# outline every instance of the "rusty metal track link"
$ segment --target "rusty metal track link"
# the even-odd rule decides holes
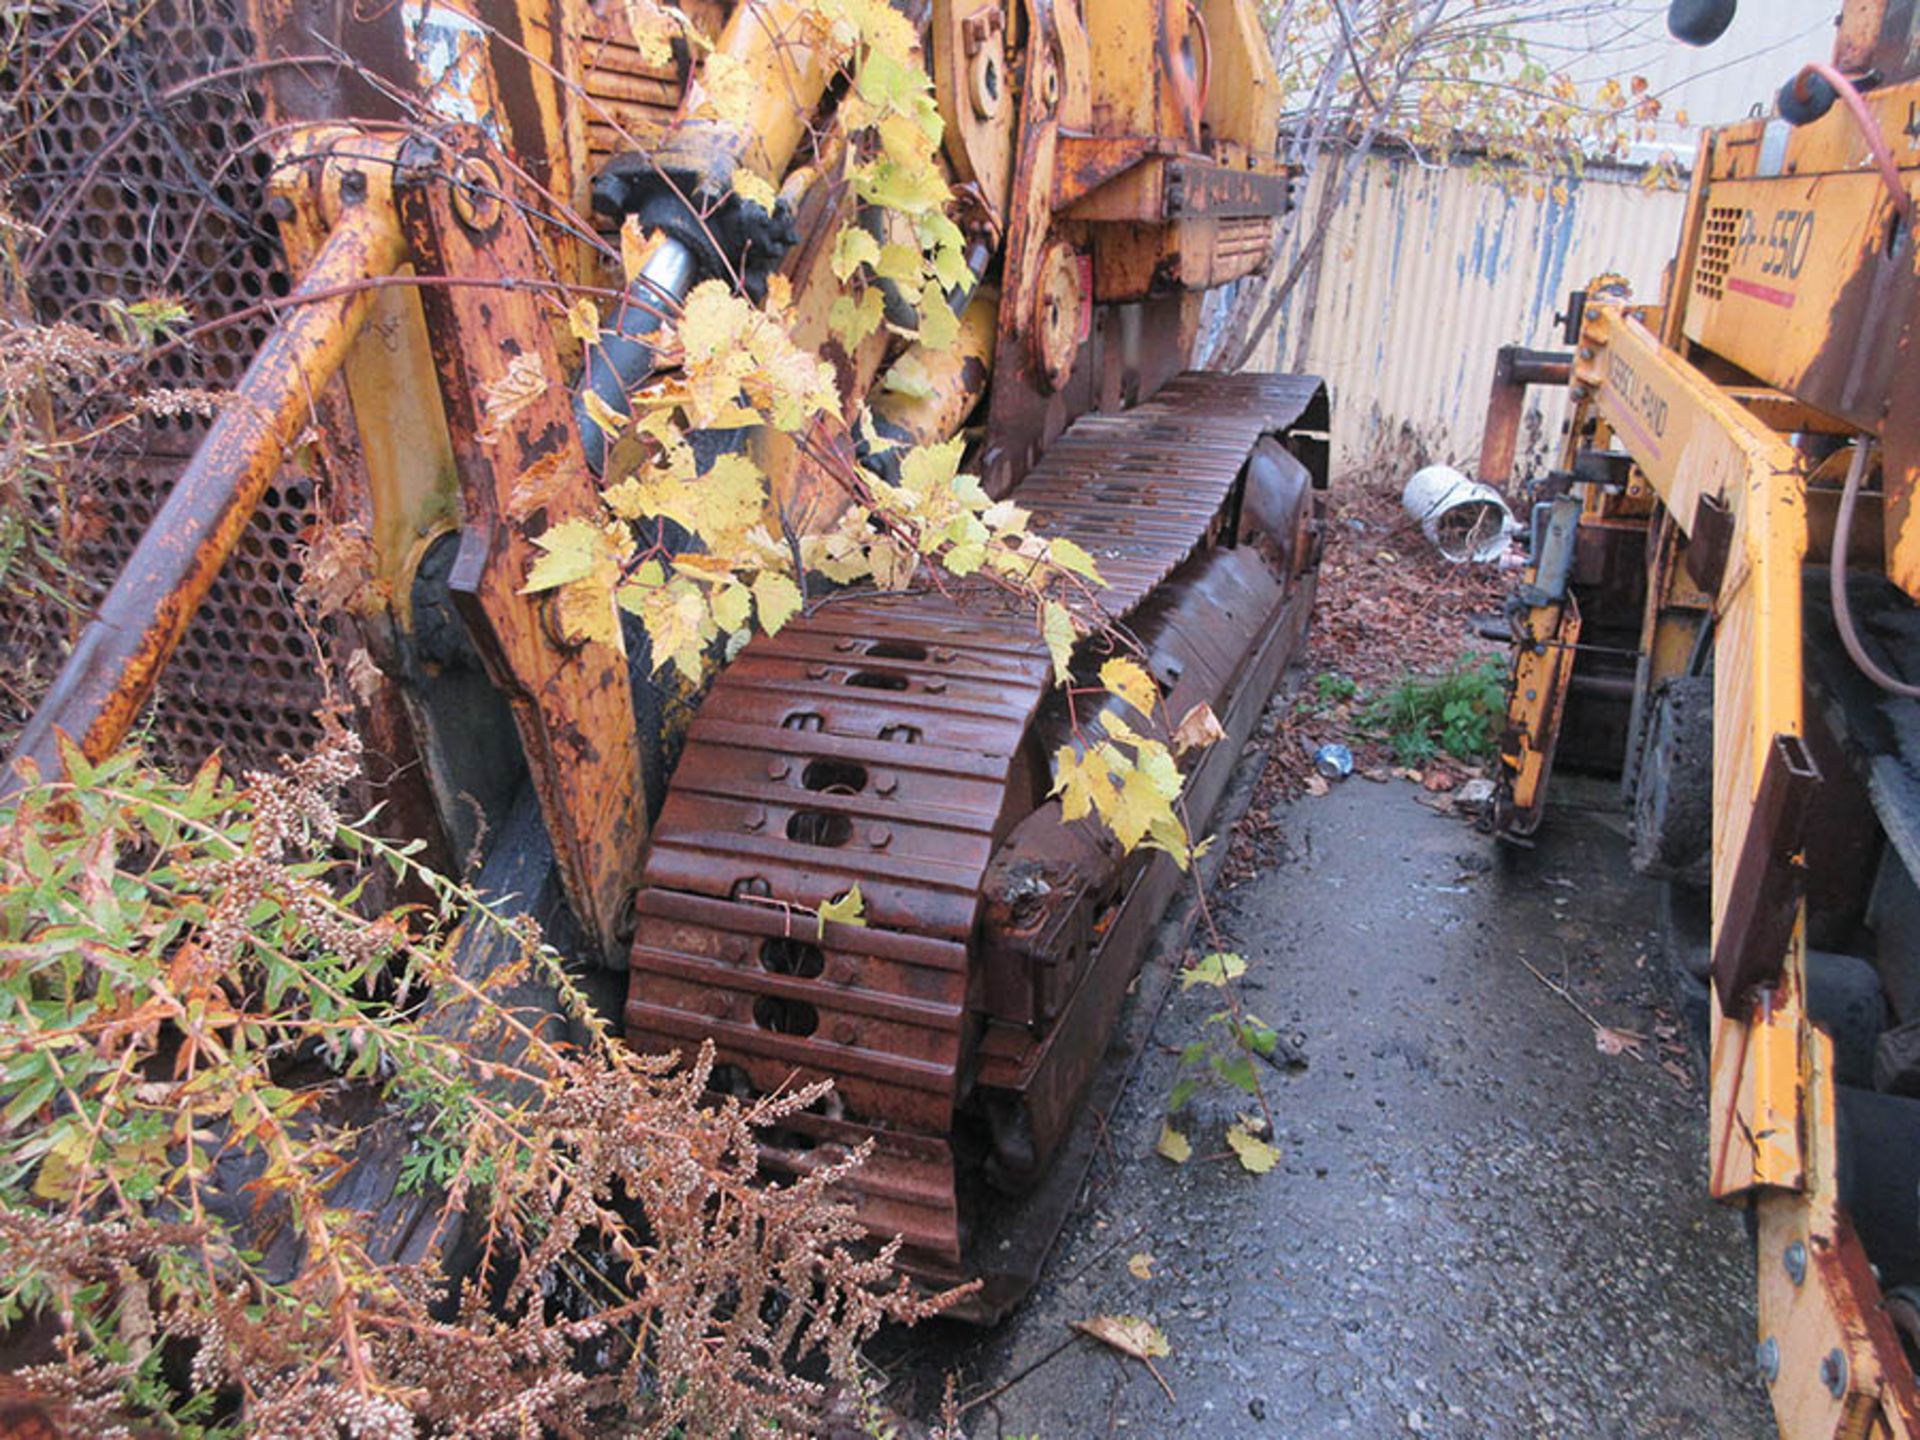
[[[856,1178],[861,1219],[876,1235],[903,1235],[912,1266],[931,1279],[959,1279],[966,1265],[950,1133],[977,1059],[979,973],[970,956],[986,868],[1009,831],[1037,807],[1052,782],[1043,758],[1024,743],[1050,681],[1050,659],[1031,617],[987,595],[963,603],[935,594],[834,598],[772,637],[757,638],[719,678],[694,722],[654,833],[640,898],[625,1018],[628,1038],[640,1048],[689,1050],[711,1038],[728,1081],[764,1092],[826,1076],[834,1079],[836,1114],[798,1116],[769,1159],[795,1171],[869,1138],[877,1152]],[[1112,618],[1122,620],[1187,558],[1216,538],[1243,464],[1259,437],[1296,422],[1319,387],[1294,377],[1185,374],[1131,412],[1083,417],[1062,437],[1015,494],[1044,533],[1072,537],[1094,556],[1108,584],[1099,596]],[[867,924],[819,924],[812,911],[859,885]]]

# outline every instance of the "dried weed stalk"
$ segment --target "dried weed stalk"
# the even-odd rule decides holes
[[[182,783],[125,754],[95,768],[70,752],[68,778],[34,784],[0,820],[0,1323],[42,1332],[54,1358],[16,1377],[96,1435],[154,1420],[203,1433],[285,1436],[747,1435],[808,1431],[836,1386],[857,1384],[857,1346],[885,1319],[929,1314],[829,1191],[858,1153],[783,1186],[760,1180],[754,1133],[818,1099],[817,1089],[711,1107],[704,1096],[709,1055],[682,1069],[630,1052],[609,1033],[535,932],[335,811],[336,796],[360,763],[355,737],[335,726],[321,751],[281,773],[232,782],[213,762]],[[366,920],[354,902],[376,864],[425,884],[437,903]],[[508,1000],[533,983],[558,996],[572,1039]],[[497,953],[479,981],[458,960],[478,939]]]

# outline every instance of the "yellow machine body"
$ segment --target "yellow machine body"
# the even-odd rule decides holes
[[[1825,591],[1843,471],[1858,446],[1877,456],[1881,485],[1862,494],[1848,559],[1855,576],[1880,573],[1907,597],[1920,596],[1920,518],[1914,511],[1920,437],[1920,280],[1911,221],[1920,182],[1920,90],[1901,42],[1911,19],[1900,6],[1854,2],[1843,17],[1835,67],[1865,92],[1816,116],[1756,118],[1706,134],[1661,307],[1638,307],[1604,277],[1588,289],[1571,359],[1572,414],[1559,467],[1542,492],[1578,501],[1580,538],[1555,562],[1541,548],[1516,605],[1515,654],[1496,828],[1520,844],[1539,825],[1584,637],[1597,614],[1638,640],[1622,766],[1635,817],[1636,857],[1659,853],[1662,715],[1677,684],[1711,689],[1711,840],[1704,867],[1675,883],[1703,883],[1712,919],[1705,1004],[1710,1013],[1709,1183],[1716,1198],[1752,1206],[1758,1224],[1759,1364],[1787,1440],[1920,1435],[1910,1327],[1889,1268],[1856,1227],[1842,1177],[1910,1152],[1912,1141],[1844,1157],[1835,1041],[1809,1008],[1809,903],[1841,890],[1859,920],[1868,882],[1839,872],[1896,854],[1901,811],[1872,796],[1871,763],[1833,715],[1843,708],[1813,660],[1838,653],[1831,620],[1808,608]],[[1613,538],[1631,545],[1632,586],[1594,560]]]

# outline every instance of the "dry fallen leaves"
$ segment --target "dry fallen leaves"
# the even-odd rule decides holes
[[[1142,1317],[1122,1315],[1097,1315],[1087,1320],[1070,1322],[1073,1328],[1123,1353],[1141,1361],[1159,1384],[1171,1402],[1175,1393],[1153,1363],[1154,1358],[1170,1355],[1171,1350],[1165,1334],[1150,1321]]]
[[[1157,1153],[1177,1164],[1182,1164],[1192,1157],[1192,1145],[1184,1134],[1163,1122],[1163,1126],[1155,1147]]]
[[[1190,708],[1175,728],[1172,738],[1176,755],[1184,754],[1190,750],[1209,746],[1225,738],[1226,733],[1209,705],[1203,701]]]
[[[1595,1027],[1595,1047],[1602,1053],[1611,1055],[1630,1053],[1637,1059],[1645,1059],[1641,1047],[1646,1037],[1640,1033],[1601,1025]]]
[[[1145,1280],[1153,1278],[1153,1267],[1155,1263],[1155,1257],[1148,1253],[1138,1251],[1129,1258],[1127,1267],[1131,1274],[1139,1279]]]
[[[1266,1174],[1273,1169],[1281,1157],[1281,1150],[1256,1136],[1245,1124],[1238,1123],[1229,1127],[1226,1133],[1226,1140],[1244,1169],[1254,1174]]]
[[[537,351],[528,350],[514,357],[505,371],[483,387],[482,400],[485,419],[479,438],[485,444],[495,443],[510,420],[546,395],[549,385],[541,356]]]

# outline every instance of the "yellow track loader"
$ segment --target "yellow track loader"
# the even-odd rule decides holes
[[[687,1055],[713,1042],[715,1088],[744,1097],[829,1078],[833,1098],[766,1137],[765,1167],[792,1175],[873,1146],[849,1193],[875,1238],[904,1237],[904,1265],[933,1286],[980,1278],[970,1313],[997,1316],[1030,1285],[1091,1150],[1074,1115],[1115,1076],[1107,1045],[1154,922],[1182,879],[1172,859],[1063,812],[1058,770],[1143,722],[1096,680],[1102,657],[996,589],[906,555],[887,575],[837,584],[831,547],[877,543],[838,518],[879,494],[927,493],[917,455],[975,477],[980,501],[940,543],[1020,523],[1040,556],[1074,557],[1083,633],[1125,630],[1167,716],[1209,707],[1228,739],[1184,761],[1189,816],[1204,819],[1310,614],[1327,459],[1327,395],[1308,377],[1188,374],[1206,292],[1264,269],[1296,178],[1276,157],[1280,88],[1253,0],[685,0],[402,0],[394,5],[158,0],[97,65],[77,64],[98,9],[58,2],[31,11],[26,63],[63,81],[12,164],[39,316],[94,321],[159,291],[185,296],[199,326],[154,361],[170,386],[231,388],[212,416],[151,414],[75,476],[91,610],[11,758],[57,774],[63,735],[96,760],[144,720],[161,751],[187,763],[217,749],[241,769],[313,742],[326,694],[351,694],[387,820],[496,894],[558,876],[564,920],[552,929],[635,1046]],[[739,505],[764,541],[760,572],[696,593],[714,558],[688,515]],[[749,423],[738,399],[776,350],[814,401],[807,424]],[[649,527],[596,598],[570,567],[623,504]],[[899,138],[933,137],[936,181],[882,164]],[[906,52],[848,62],[846,35],[907,34]],[[738,347],[733,394],[685,379],[700,346],[711,377]],[[23,614],[7,630],[57,641],[55,617]],[[298,592],[334,602],[309,625]],[[609,597],[631,583],[638,620]]]
[[[1848,0],[1832,54],[1790,76],[1768,113],[1703,136],[1679,242],[1658,305],[1637,304],[1608,276],[1575,297],[1565,360],[1573,407],[1560,466],[1534,486],[1532,566],[1509,608],[1515,652],[1495,828],[1520,844],[1539,827],[1553,765],[1618,765],[1632,813],[1634,864],[1671,882],[1681,991],[1709,1036],[1712,1194],[1750,1209],[1757,1238],[1758,1365],[1789,1440],[1920,1435],[1920,1029],[1920,509],[1920,372],[1914,194],[1920,186],[1920,28],[1910,4]],[[1679,38],[1705,44],[1725,29],[1734,5],[1675,2],[1669,20]],[[1518,387],[1556,378],[1540,363],[1504,367],[1495,431],[1509,429]],[[1512,460],[1496,433],[1487,453]]]

